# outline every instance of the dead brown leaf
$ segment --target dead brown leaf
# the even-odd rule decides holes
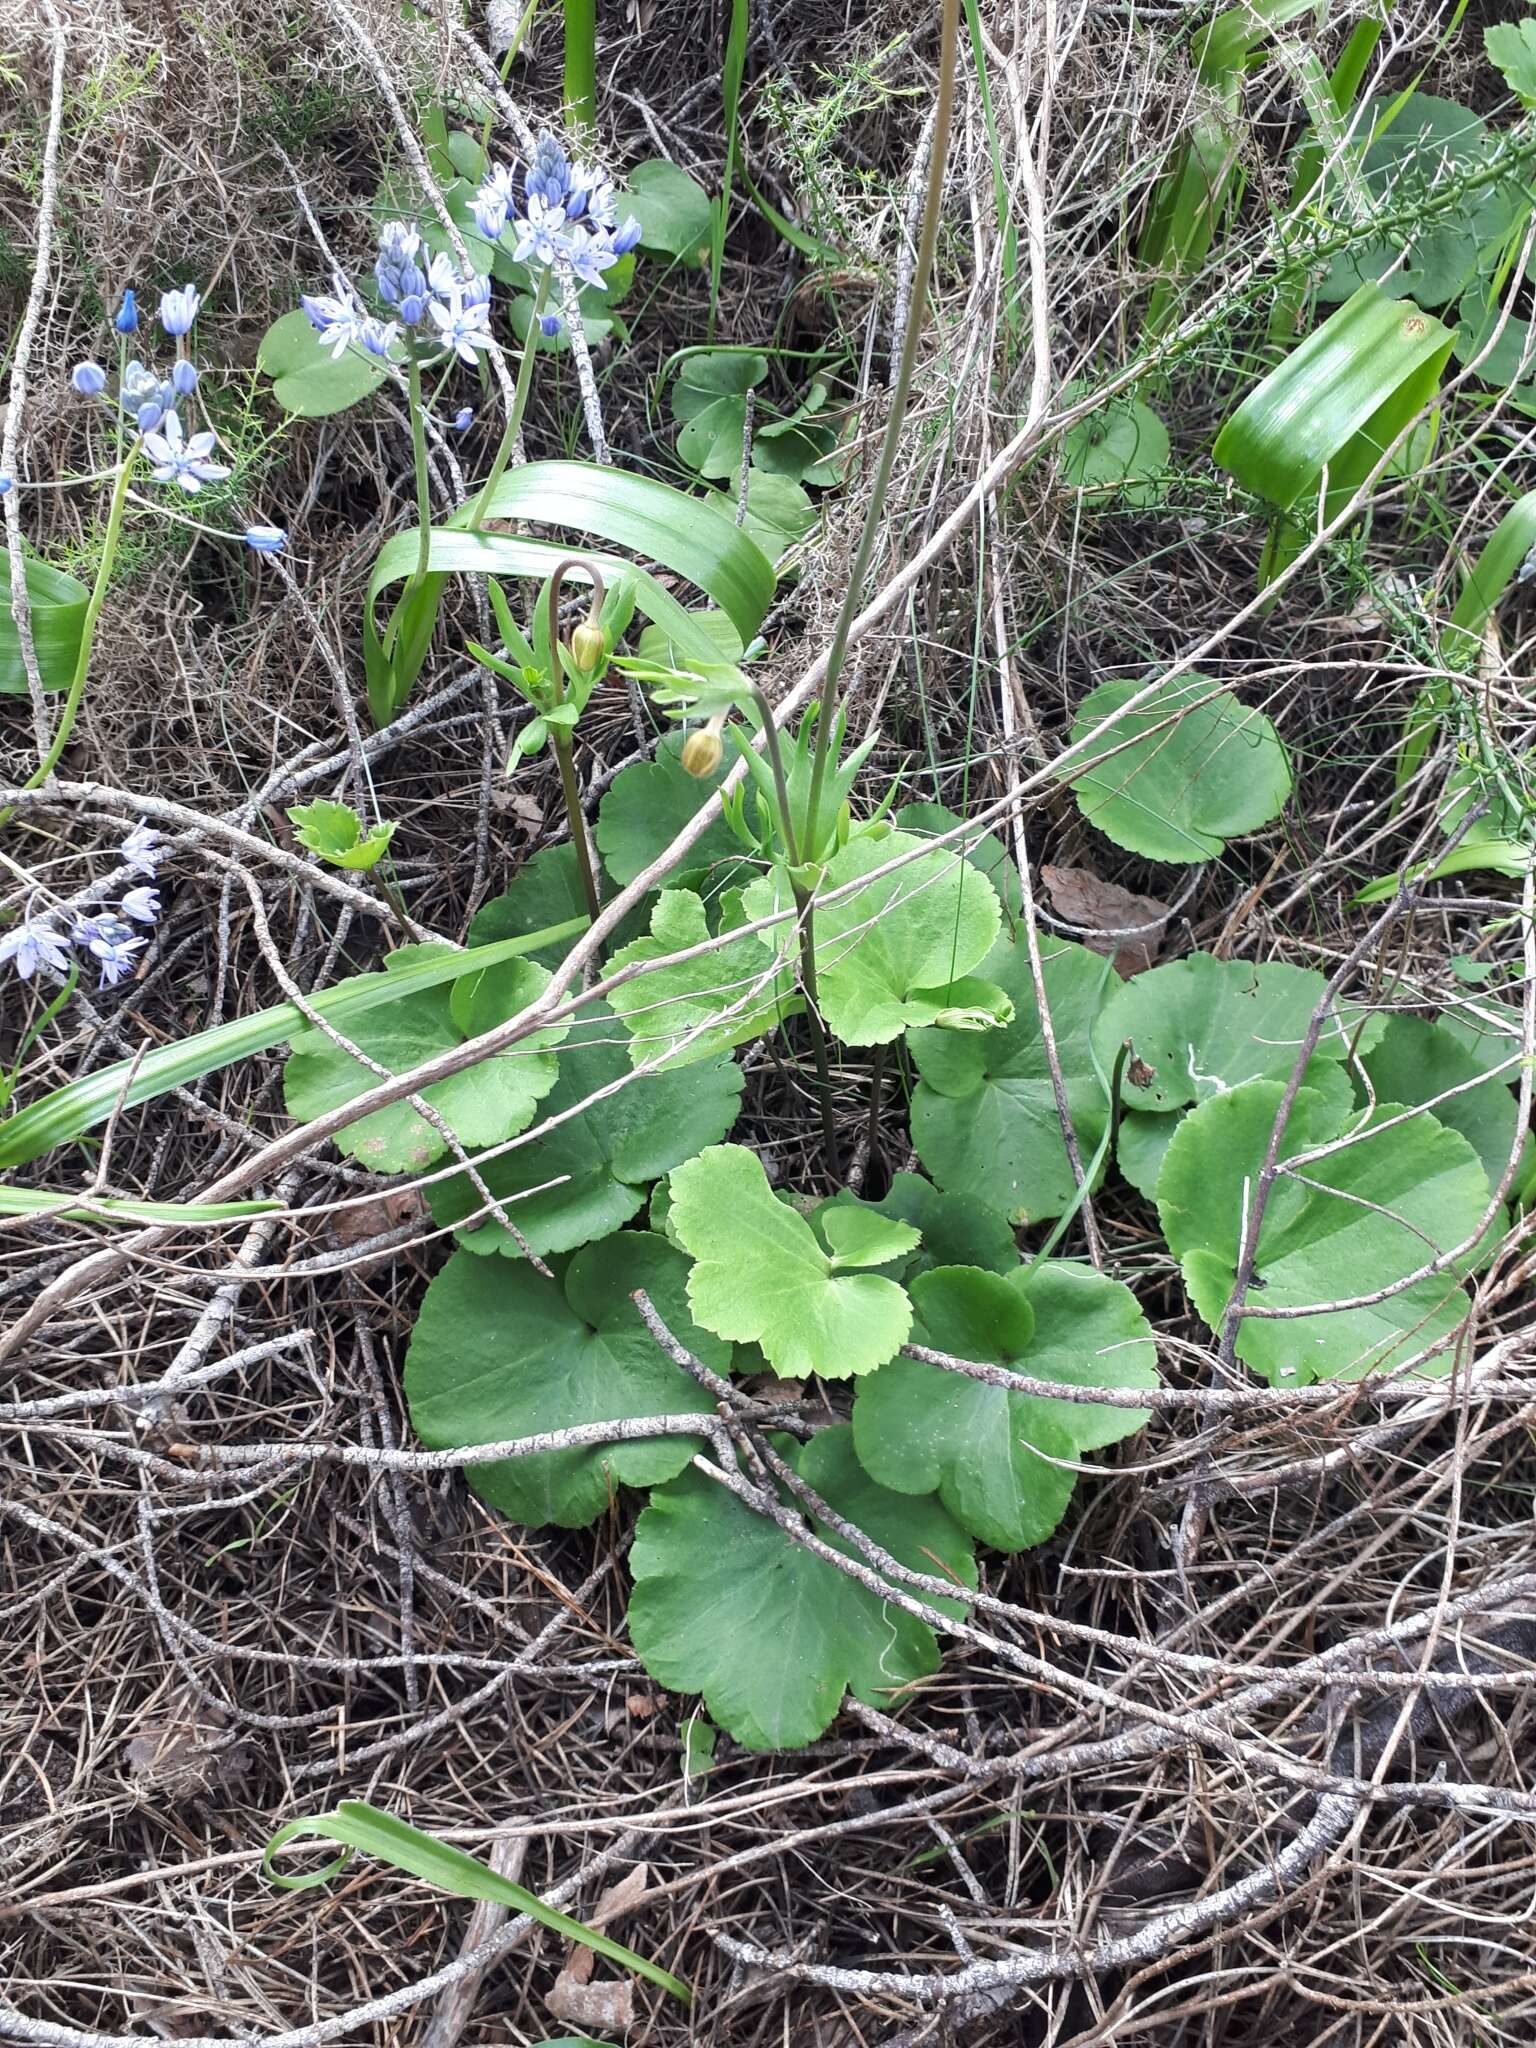
[[[621,2032],[632,2026],[634,2018],[634,1988],[632,1979],[594,1981],[595,1953],[582,1945],[575,1945],[544,2002],[552,2017],[577,2026]],[[644,1902],[649,1890],[649,1865],[642,1861],[600,1895],[590,1921],[596,1927],[605,1929]]]
[[[1082,943],[1095,952],[1111,958],[1115,970],[1123,979],[1145,970],[1155,962],[1172,908],[1159,900],[1139,895],[1101,878],[1091,868],[1043,865],[1040,872],[1054,912],[1066,923],[1078,927]]]
[[[403,1225],[424,1221],[428,1214],[425,1201],[418,1188],[408,1186],[381,1192],[377,1199],[337,1209],[332,1221],[334,1236],[340,1247],[351,1248]]]

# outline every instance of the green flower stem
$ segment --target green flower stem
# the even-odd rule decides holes
[[[590,134],[596,127],[596,0],[564,0],[564,101],[568,116],[576,127]]]
[[[517,443],[531,383],[532,367],[537,345],[538,323],[547,299],[549,275],[548,270],[541,270],[527,332],[524,341],[510,413],[490,471],[476,499],[468,521],[468,531],[481,530],[497,486],[508,465]]]
[[[601,902],[593,867],[574,763],[573,748],[570,738],[551,729],[551,740],[560,777],[583,893],[590,916],[595,923],[601,911]]]
[[[837,693],[851,631],[879,531],[886,517],[885,501],[902,432],[914,372],[928,286],[937,240],[955,94],[960,0],[943,0],[935,119],[923,213],[908,314],[865,520],[826,658],[807,811],[806,859],[816,859],[820,845],[819,809],[837,703]]]
[[[67,745],[84,695],[96,631],[118,549],[131,478],[139,443],[136,436],[117,472],[110,501],[101,560],[86,609],[75,668],[54,737],[38,767],[22,787],[28,791],[48,782]],[[12,811],[0,815],[0,824],[8,821]]]

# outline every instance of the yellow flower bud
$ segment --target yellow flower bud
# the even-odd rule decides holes
[[[588,618],[572,630],[569,644],[571,653],[579,668],[586,672],[594,669],[607,653],[606,639],[600,625]]]
[[[682,765],[691,776],[702,778],[712,775],[719,766],[723,756],[723,744],[712,721],[709,726],[691,733],[685,741],[681,755]]]

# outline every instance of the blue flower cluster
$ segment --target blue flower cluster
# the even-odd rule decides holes
[[[425,262],[421,234],[403,221],[390,221],[381,230],[374,272],[378,298],[393,317],[370,314],[351,288],[340,282],[336,295],[303,295],[300,304],[335,360],[354,347],[385,360],[404,335],[425,340],[432,348],[471,364],[493,344],[488,324],[491,289],[488,279],[462,272],[446,254],[438,253]]]
[[[177,357],[167,378],[135,356],[123,366],[115,395],[109,394],[107,373],[95,361],[82,361],[71,372],[71,384],[81,396],[102,398],[137,430],[155,482],[176,484],[187,495],[196,495],[204,485],[228,479],[232,470],[214,459],[216,436],[210,429],[187,434],[178,408],[198,390],[199,372],[182,347],[201,306],[201,295],[191,283],[162,293],[158,317],[165,334],[177,343]],[[283,528],[253,525],[242,537],[256,552],[279,553],[287,539]],[[141,322],[135,291],[126,289],[112,325],[124,337],[138,332]]]
[[[547,130],[542,132],[522,180],[522,202],[519,208],[514,172],[507,166],[496,165],[476,193],[473,209],[482,234],[491,242],[501,242],[511,227],[514,261],[556,273],[567,270],[579,283],[606,289],[605,273],[638,244],[642,228],[632,216],[619,225],[613,182],[591,165],[571,162],[558,138]],[[559,332],[559,317],[548,313],[540,321],[547,336]]]
[[[118,850],[122,862],[118,879],[134,882],[120,898],[116,909],[74,918],[66,927],[55,912],[27,918],[0,935],[0,963],[9,962],[21,978],[30,980],[42,970],[62,980],[70,968],[69,950],[71,946],[99,967],[100,986],[114,986],[132,970],[135,956],[148,941],[133,930],[133,923],[151,925],[159,918],[161,906],[155,881],[160,853],[160,834],[142,822],[134,827]]]

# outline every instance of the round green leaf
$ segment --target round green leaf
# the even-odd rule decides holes
[[[629,884],[653,862],[702,808],[713,812],[713,821],[687,856],[687,872],[721,870],[704,878],[712,895],[740,874],[741,845],[724,819],[716,796],[730,764],[725,760],[711,776],[694,777],[680,763],[684,736],[676,731],[662,737],[651,760],[634,763],[617,774],[600,805],[594,834],[607,871],[621,887]]]
[[[1272,723],[1261,711],[1244,707],[1231,692],[1215,691],[1208,678],[1194,675],[1160,686],[1146,702],[1122,718],[1114,716],[1143,686],[1133,682],[1110,682],[1093,691],[1080,707],[1071,735],[1074,745],[1089,738],[1105,720],[1115,719],[1086,758],[1103,757],[1085,771],[1073,763],[1065,771],[1081,814],[1116,844],[1154,860],[1180,864],[1213,858],[1223,851],[1227,839],[1256,830],[1278,816],[1292,788],[1290,759]]]
[[[1263,1219],[1250,1302],[1260,1307],[1311,1307],[1373,1291],[1409,1274],[1474,1233],[1489,1199],[1485,1173],[1468,1141],[1424,1113],[1377,1131],[1403,1111],[1383,1104],[1370,1116],[1338,1110],[1309,1088],[1298,1091],[1281,1147],[1281,1161],[1352,1131],[1347,1147],[1277,1178]],[[1252,1080],[1191,1110],[1169,1147],[1158,1184],[1158,1210],[1168,1244],[1180,1259],[1191,1300],[1208,1327],[1218,1331],[1233,1290],[1243,1225],[1285,1088],[1280,1081]],[[1273,1384],[1302,1385],[1324,1378],[1356,1378],[1451,1342],[1469,1307],[1454,1273],[1431,1276],[1376,1304],[1281,1320],[1246,1317],[1241,1324],[1236,1354]]]
[[[691,1471],[655,1491],[637,1526],[630,1562],[635,1582],[628,1615],[632,1641],[651,1676],[673,1691],[701,1693],[712,1718],[749,1749],[790,1748],[814,1741],[834,1719],[845,1692],[888,1711],[907,1687],[938,1668],[939,1648],[932,1630],[794,1542],[785,1532],[700,1473]],[[871,1480],[855,1458],[850,1427],[825,1429],[803,1448],[778,1438],[775,1448],[829,1507],[910,1569],[976,1586],[971,1545],[938,1503],[894,1494]],[[939,1611],[959,1616],[965,1601],[923,1595]],[[851,1547],[829,1528],[816,1525],[815,1534],[845,1555]]]
[[[950,844],[964,847],[966,860],[988,879],[1000,898],[1009,925],[1016,924],[1022,915],[1022,891],[1016,860],[998,836],[986,834]],[[894,812],[894,822],[900,831],[919,837],[936,836],[962,826],[966,821],[942,805],[930,802],[913,802],[902,806]]]
[[[642,1287],[680,1342],[715,1371],[729,1371],[730,1350],[690,1322],[684,1295],[685,1260],[670,1245],[648,1233],[624,1232],[576,1254],[552,1282],[526,1264],[456,1253],[428,1288],[406,1358],[404,1379],[412,1426],[428,1448],[461,1448],[623,1418],[710,1412],[708,1393],[659,1350],[630,1295]],[[617,1483],[648,1486],[678,1474],[701,1445],[689,1436],[661,1438],[539,1454],[467,1467],[469,1484],[493,1505],[525,1524],[582,1527],[605,1510]]]
[[[1126,395],[1107,400],[1098,410],[1073,424],[1062,441],[1061,474],[1067,487],[1092,495],[1121,494],[1131,503],[1150,503],[1156,494],[1145,488],[1146,480],[1160,474],[1168,464],[1170,448],[1169,434],[1157,414],[1135,397]],[[1075,386],[1062,395],[1066,398],[1077,396]]]
[[[815,1212],[818,1223],[835,1206],[858,1205],[913,1226],[922,1241],[904,1257],[901,1268],[891,1276],[905,1280],[936,1265],[967,1265],[1005,1274],[1020,1263],[1013,1233],[1000,1213],[967,1192],[942,1192],[917,1174],[897,1173],[887,1194],[877,1203],[863,1203],[848,1191],[841,1192]]]
[[[974,1194],[1015,1224],[1058,1217],[1077,1193],[1061,1130],[1026,944],[999,945],[984,965],[1016,1005],[1013,1022],[1004,1029],[976,1035],[929,1030],[913,1032],[908,1041],[921,1078],[912,1098],[911,1129],[919,1159],[939,1186]],[[1073,942],[1041,940],[1042,971],[1067,1101],[1084,1164],[1103,1136],[1108,1116],[1107,1094],[1093,1066],[1089,1035],[1113,972],[1106,961]]]
[[[537,851],[523,864],[502,894],[484,903],[469,926],[469,944],[478,945],[501,939],[526,936],[578,918],[587,919],[588,913],[575,847],[569,841]],[[567,937],[525,956],[550,969],[562,962],[574,941]],[[645,913],[638,907],[621,922],[610,943],[623,944],[646,930]]]
[[[1375,1099],[1427,1106],[1436,1120],[1467,1138],[1484,1166],[1490,1190],[1498,1185],[1508,1167],[1518,1128],[1518,1105],[1506,1077],[1477,1081],[1487,1066],[1444,1024],[1400,1013],[1389,1018],[1377,1044],[1364,1055],[1361,1063]],[[1502,1058],[1517,1050],[1516,1042],[1504,1040]]]
[[[258,349],[257,366],[273,380],[273,397],[285,410],[300,417],[315,418],[341,412],[374,392],[389,374],[387,363],[349,347],[337,360],[322,343],[306,312],[297,310],[281,317],[266,333]]]
[[[1075,1484],[1074,1461],[1139,1430],[1148,1418],[1144,1410],[1060,1402],[1015,1392],[906,1357],[897,1357],[858,1387],[853,1422],[858,1458],[880,1483],[910,1495],[934,1492],[964,1529],[994,1547],[1011,1552],[1042,1542],[1061,1523]],[[1077,1387],[1152,1388],[1158,1384],[1155,1344],[1130,1290],[1086,1266],[1049,1261],[1034,1271],[1019,1266],[1006,1277],[972,1268],[938,1267],[911,1283],[919,1321],[913,1340],[958,1357]]]
[[[702,267],[708,256],[712,236],[713,204],[701,186],[678,165],[664,158],[641,162],[631,173],[617,208],[621,217],[630,213],[641,223],[640,247],[679,258],[693,267]]]
[[[727,1134],[739,1108],[743,1075],[729,1056],[657,1075],[635,1075],[628,1054],[628,1042],[605,1005],[594,1003],[584,1010],[572,1036],[561,1049],[559,1081],[540,1109],[544,1119],[577,1109],[543,1138],[481,1163],[478,1171],[537,1255],[565,1252],[618,1229],[641,1210],[647,1185]],[[439,1225],[456,1224],[484,1209],[483,1199],[465,1174],[433,1184],[428,1194],[433,1218]],[[460,1233],[460,1241],[471,1251],[521,1258],[523,1250],[492,1216],[481,1215],[481,1221]]]
[[[781,1377],[803,1377],[815,1371],[830,1379],[869,1372],[894,1354],[908,1334],[912,1317],[907,1295],[898,1284],[882,1275],[838,1269],[861,1261],[856,1250],[836,1259],[825,1251],[807,1219],[773,1194],[757,1156],[742,1146],[726,1145],[709,1149],[671,1173],[668,1229],[696,1260],[687,1285],[694,1319],[723,1338],[760,1344],[769,1364]]]
[[[775,564],[816,526],[817,510],[805,489],[795,479],[763,469],[754,461],[748,470],[746,508],[741,527]],[[739,454],[737,468],[731,473],[727,487],[715,496],[734,518],[741,501]]]
[[[681,366],[670,398],[674,417],[682,423],[677,445],[680,458],[706,478],[730,477],[740,466],[746,418],[746,395],[768,375],[766,357],[731,349],[687,355]]]
[[[846,1045],[886,1044],[945,1006],[948,989],[983,961],[997,936],[1001,919],[995,891],[976,869],[947,849],[923,853],[921,839],[895,832],[854,837],[826,863],[820,895],[845,886],[910,852],[917,858],[839,901],[818,903],[814,919],[819,1007],[828,1026]],[[788,878],[778,870],[748,887],[743,902],[749,920],[794,906]]]
[[[723,941],[698,957],[647,973],[610,991],[612,1006],[632,1035],[630,1057],[634,1064],[690,1065],[758,1037],[804,1007],[788,968],[774,966],[772,954],[754,937]],[[703,900],[689,889],[666,889],[655,899],[650,935],[616,951],[609,963],[612,970],[664,958],[673,953],[704,944],[711,938]]]
[[[550,980],[547,973],[526,960],[516,959],[478,975],[402,996],[396,1002],[370,1010],[345,1026],[346,1036],[389,1074],[401,1074],[513,1015],[535,999]],[[558,1064],[550,1048],[564,1035],[563,1028],[546,1032],[427,1088],[423,1096],[467,1147],[490,1145],[527,1127],[541,1098],[555,1085]],[[307,1122],[377,1087],[380,1076],[313,1026],[294,1033],[284,1076],[285,1103],[291,1116]],[[406,1172],[429,1166],[446,1148],[442,1137],[403,1100],[361,1118],[337,1135],[337,1148],[378,1172]],[[474,983],[483,988],[472,1032],[454,1019],[461,989]],[[445,947],[405,946],[390,954],[385,968],[397,972]]]

